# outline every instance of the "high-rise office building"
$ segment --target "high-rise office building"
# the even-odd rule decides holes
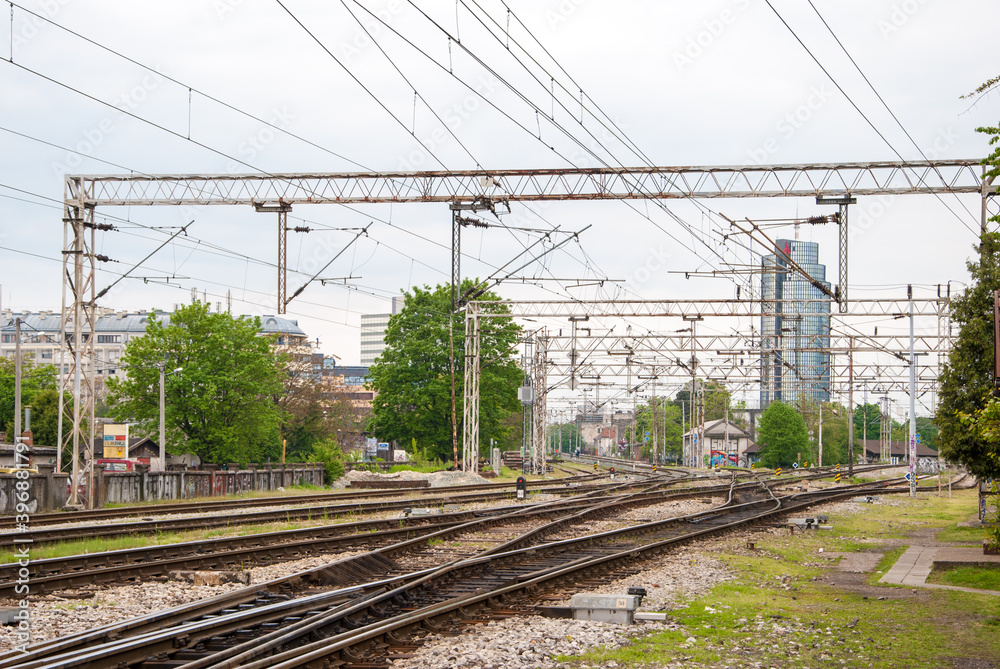
[[[392,313],[372,314],[365,314],[361,316],[360,348],[360,363],[363,367],[372,365],[385,349],[385,333],[390,317],[398,313],[402,308],[404,300],[402,296],[392,297]]]
[[[829,401],[831,376],[829,347],[830,343],[830,298],[810,282],[810,278],[819,282],[829,290],[831,284],[826,281],[826,267],[818,261],[818,243],[779,239],[774,253],[763,257],[761,291],[763,314],[761,324],[761,408],[765,407],[772,401],[778,400],[793,404],[804,393],[816,401]],[[789,259],[808,273],[809,279],[789,265]]]

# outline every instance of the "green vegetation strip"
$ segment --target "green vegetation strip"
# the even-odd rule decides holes
[[[932,583],[996,591],[1000,591],[1000,566],[936,566],[927,580]]]
[[[975,510],[975,493],[966,491],[952,497],[884,498],[873,505],[859,504],[857,512],[831,513],[832,531],[788,534],[771,533],[756,537],[756,551],[742,547],[743,540],[730,539],[710,555],[727,563],[735,578],[714,587],[709,594],[677,605],[666,624],[650,623],[652,633],[616,650],[599,649],[579,656],[557,658],[569,667],[663,667],[752,669],[769,668],[869,667],[883,669],[996,666],[1000,659],[1000,597],[953,591],[873,586],[912,541],[906,536],[914,530],[931,527],[952,531]],[[866,551],[885,555],[868,578],[836,571],[828,553]],[[980,569],[976,583],[990,583]],[[946,574],[955,578],[965,570],[951,570]]]

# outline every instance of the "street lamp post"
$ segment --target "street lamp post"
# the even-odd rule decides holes
[[[177,368],[168,373],[170,374],[165,373],[165,363],[160,363],[159,368],[159,458],[161,471],[166,471],[165,432],[165,376],[181,372],[183,368]]]

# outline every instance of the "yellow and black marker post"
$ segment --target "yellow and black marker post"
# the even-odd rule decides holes
[[[780,469],[782,468],[778,467],[775,472],[775,476],[776,476],[780,475],[782,470]]]
[[[652,466],[652,471],[655,472],[657,471],[657,466],[658,465],[654,464]]]
[[[841,481],[841,477],[842,475],[838,472],[836,474],[834,479],[835,483],[839,483]]]

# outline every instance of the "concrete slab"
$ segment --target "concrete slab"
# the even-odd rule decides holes
[[[978,558],[995,558],[1000,556],[983,556],[981,548],[943,547],[937,548],[918,546],[911,546],[904,553],[878,582],[883,583],[925,588],[951,590],[1000,596],[1000,591],[983,590],[956,586],[925,583],[935,564],[996,564],[1000,561],[986,560],[969,561]]]

